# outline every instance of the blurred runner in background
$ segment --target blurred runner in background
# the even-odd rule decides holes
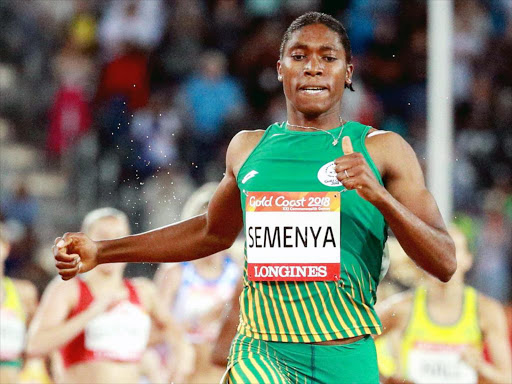
[[[379,315],[383,325],[383,335],[396,335],[388,340],[393,343],[392,348],[396,363],[396,372],[386,380],[387,383],[410,382],[418,384],[475,384],[482,380],[488,383],[512,383],[512,360],[504,311],[499,303],[464,284],[464,277],[472,263],[472,256],[468,249],[467,241],[463,233],[452,227],[450,233],[455,242],[458,267],[456,273],[448,283],[441,283],[430,276],[425,276],[424,283],[412,291],[397,294],[376,306]],[[484,359],[484,344],[488,349],[490,362]]]
[[[37,307],[38,296],[36,287],[29,281],[10,278],[4,275],[4,264],[9,254],[10,246],[5,228],[0,224],[0,383],[18,383],[27,379],[36,380],[41,383],[50,382],[43,359],[30,359],[24,362],[23,356],[25,348],[26,336],[26,328],[32,318]]]
[[[179,381],[189,374],[193,363],[193,351],[186,341],[182,330],[174,324],[170,316],[161,304],[160,299],[154,286],[149,280],[143,278],[123,279],[124,263],[103,266],[92,271],[82,278],[67,282],[55,279],[44,292],[41,304],[36,313],[29,332],[28,353],[34,356],[45,356],[59,349],[63,372],[54,372],[57,381],[64,383],[138,383],[141,375],[140,362],[148,343],[152,322],[165,334],[166,340],[172,347],[173,352],[170,370],[174,380]],[[103,208],[91,212],[84,218],[82,230],[92,238],[98,240],[127,236],[130,232],[128,220],[125,214],[112,208]],[[149,380],[153,382],[162,382],[167,380],[163,372],[153,372]]]
[[[187,332],[188,339],[195,346],[196,360],[194,372],[185,380],[189,383],[219,382],[225,369],[226,359],[223,368],[216,367],[210,363],[211,350],[218,334],[222,317],[229,303],[235,292],[235,287],[242,271],[226,250],[208,257],[190,262],[162,265],[155,276],[157,286],[162,294],[164,307],[169,309],[172,316],[180,322]],[[205,213],[209,202],[219,183],[207,183],[197,190],[189,199],[183,209],[182,216],[183,220]]]

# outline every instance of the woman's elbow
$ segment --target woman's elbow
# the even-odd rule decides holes
[[[438,276],[439,280],[445,283],[449,281],[455,273],[457,269],[456,249],[452,240],[447,248],[447,251],[445,255],[445,262],[443,266],[442,271]]]

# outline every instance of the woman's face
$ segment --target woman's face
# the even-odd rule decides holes
[[[318,116],[324,113],[332,111],[339,107],[344,90],[345,83],[352,77],[353,65],[346,63],[345,51],[338,34],[323,24],[313,24],[304,27],[294,32],[284,48],[283,56],[277,63],[278,74],[282,77],[284,92],[289,106],[307,116]]]
[[[126,222],[116,217],[105,217],[98,220],[92,224],[87,233],[90,238],[96,241],[107,240],[127,236],[130,234],[130,229]],[[124,263],[109,263],[105,264],[102,264],[96,267],[95,271],[104,275],[122,274],[126,264]]]

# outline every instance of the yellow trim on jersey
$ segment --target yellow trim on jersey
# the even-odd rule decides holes
[[[2,283],[2,288],[4,292],[5,297],[2,303],[2,308],[6,308],[10,310],[16,314],[20,320],[24,323],[26,322],[26,315],[22,305],[22,303],[16,289],[14,282],[8,277],[4,277]]]
[[[464,289],[463,307],[459,319],[456,323],[449,325],[443,325],[434,323],[429,317],[427,307],[427,292],[425,287],[420,287],[415,290],[412,312],[409,323],[403,337],[400,350],[400,357],[401,367],[404,375],[406,375],[407,369],[408,354],[417,342],[424,342],[433,344],[454,345],[471,345],[480,350],[483,350],[482,336],[478,319],[478,294],[474,288],[467,286]]]

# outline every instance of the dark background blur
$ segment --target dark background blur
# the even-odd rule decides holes
[[[129,214],[135,233],[179,220],[183,202],[200,183],[222,178],[226,146],[233,135],[241,129],[263,129],[273,122],[286,120],[285,100],[275,70],[282,34],[293,19],[306,11],[317,10],[329,13],[344,23],[351,39],[355,66],[355,93],[345,93],[343,117],[386,130],[398,132],[414,146],[420,160],[424,162],[426,127],[426,1],[354,0],[327,1],[313,0],[133,0],[115,1],[93,0],[3,0],[0,4],[0,214],[14,247],[6,266],[6,274],[33,280],[41,290],[54,273],[50,249],[52,240],[62,232],[78,230],[85,212],[100,206],[116,206]],[[455,219],[470,237],[475,259],[470,281],[484,292],[504,302],[511,298],[512,232],[512,0],[463,0],[455,1],[454,44],[455,155],[454,184]],[[131,272],[151,275],[155,267],[138,266]]]

